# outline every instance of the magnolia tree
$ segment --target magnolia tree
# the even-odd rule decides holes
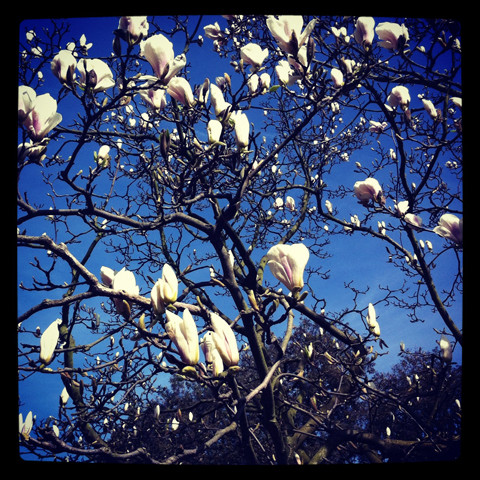
[[[462,111],[460,26],[456,21],[401,18],[225,15],[216,17],[123,17],[101,19],[103,28],[88,30],[93,19],[81,19],[86,34],[75,37],[72,20],[22,26],[19,50],[17,236],[19,263],[18,347],[20,451],[27,457],[95,462],[303,464],[310,463],[410,461],[455,458],[459,455],[461,320],[458,307],[462,290]],[[394,373],[377,371],[377,363],[393,357],[399,362]],[[419,341],[409,345],[405,334]]]

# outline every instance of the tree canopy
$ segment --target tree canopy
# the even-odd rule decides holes
[[[171,464],[279,464],[366,463],[454,460],[460,456],[463,259],[461,24],[455,19],[392,18],[298,15],[196,15],[33,20],[22,22],[19,41],[17,185],[19,445],[22,458],[66,461]]]

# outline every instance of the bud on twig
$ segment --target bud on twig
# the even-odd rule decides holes
[[[160,143],[160,151],[162,156],[166,161],[168,158],[168,153],[170,146],[170,135],[168,130],[163,130],[160,135],[159,139]]]
[[[315,42],[313,38],[314,37],[309,37],[308,41],[307,42],[307,67],[310,65],[314,57],[315,53]]]
[[[115,36],[113,42],[112,46],[114,54],[117,56],[121,56],[122,51],[121,46],[120,36]]]

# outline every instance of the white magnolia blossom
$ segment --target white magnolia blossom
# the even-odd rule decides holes
[[[183,318],[166,309],[165,314],[168,322],[165,325],[165,329],[169,337],[175,344],[181,357],[182,361],[188,365],[193,366],[197,364],[199,360],[199,351],[198,334],[195,322],[189,310],[185,309],[183,313]]]
[[[298,244],[288,245],[280,244],[272,247],[267,254],[267,263],[273,276],[287,287],[291,291],[297,291],[302,289],[304,285],[303,276],[304,270],[308,261],[310,253],[307,247],[302,244]]]
[[[149,24],[146,16],[122,16],[119,21],[118,29],[121,29],[127,31],[133,40],[138,40],[139,38],[147,36],[149,28]]]
[[[375,30],[380,40],[379,45],[384,48],[391,50],[399,50],[404,44],[408,42],[409,38],[408,30],[403,24],[401,25],[394,23],[388,22],[384,22],[377,25]]]
[[[263,62],[268,56],[268,48],[262,49],[259,44],[250,43],[240,48],[240,54],[241,58],[245,64],[249,64],[254,70],[258,70],[261,66]]]
[[[220,141],[220,138],[222,133],[223,127],[221,122],[215,119],[213,119],[208,122],[207,126],[208,140],[210,144],[212,144]]]
[[[359,17],[356,22],[354,36],[356,42],[360,44],[364,49],[368,51],[372,44],[374,36],[374,32],[375,20],[371,17]]]
[[[280,60],[275,68],[275,72],[279,82],[282,86],[286,86],[291,87],[297,80],[301,78],[299,75],[295,75],[295,73],[288,61],[284,60]]]
[[[76,59],[70,50],[61,50],[53,59],[51,63],[51,70],[54,75],[58,78],[61,83],[71,83],[75,78],[74,72],[77,65]]]
[[[278,16],[278,19],[273,16],[269,16],[266,21],[267,26],[280,47],[285,53],[295,53],[296,55],[295,47],[300,48],[307,40],[315,25],[316,20],[311,20],[302,33],[303,23],[303,17],[300,15],[284,15],[282,16]]]
[[[192,89],[189,83],[185,78],[181,77],[174,77],[168,82],[167,92],[174,98],[185,106],[189,107],[193,106],[195,102]]]
[[[408,88],[404,86],[400,85],[393,88],[390,94],[387,99],[388,104],[392,107],[400,106],[403,110],[407,110],[409,106],[411,100]]]
[[[83,86],[91,89],[94,93],[106,90],[115,86],[115,82],[109,66],[102,60],[96,58],[92,59],[88,58],[84,58],[78,62],[77,67],[81,76],[80,82]]]
[[[369,303],[368,308],[368,313],[366,317],[367,324],[370,330],[376,337],[380,336],[380,327],[376,319],[376,312],[374,307],[372,303]]]
[[[186,58],[184,54],[175,57],[172,43],[163,34],[157,34],[148,38],[143,45],[143,53],[145,57],[150,64],[158,79],[160,79],[163,85],[167,85],[170,81],[186,64]]]
[[[62,121],[62,115],[57,112],[57,101],[48,93],[43,94],[35,97],[33,102],[31,97],[27,101],[27,96],[31,95],[29,89],[22,92],[23,107],[22,116],[25,110],[31,109],[23,122],[31,139],[36,142],[40,141],[54,128]],[[19,102],[19,117],[21,111]]]
[[[441,216],[439,220],[438,225],[432,230],[437,234],[459,245],[463,245],[463,217],[459,218],[452,214],[448,213]]]
[[[439,343],[441,351],[441,355],[442,359],[446,362],[451,362],[452,360],[452,347],[450,342],[447,337],[443,334],[442,333]]]
[[[216,348],[218,351],[225,365],[230,366],[237,365],[239,361],[239,356],[238,347],[234,332],[227,322],[218,315],[213,312],[210,312],[210,316],[211,324],[213,329],[212,338]]]
[[[240,111],[236,111],[231,114],[230,119],[234,124],[235,138],[238,150],[240,151],[247,148],[249,143],[249,138],[250,124],[248,118],[245,113]]]
[[[343,74],[341,70],[336,68],[333,68],[330,73],[330,76],[333,82],[335,88],[339,88],[344,85],[344,78]]]
[[[366,204],[372,200],[376,202],[384,203],[382,188],[379,183],[376,179],[370,177],[363,181],[357,181],[354,185],[354,193],[361,204]]]
[[[293,197],[289,196],[287,196],[285,204],[285,206],[288,210],[293,211],[295,210],[295,201]]]
[[[232,105],[225,101],[223,94],[221,90],[217,85],[212,83],[210,86],[210,102],[214,109],[215,114],[217,118],[224,116],[226,111]]]
[[[131,294],[135,295],[139,295],[139,288],[136,284],[135,276],[132,272],[124,268],[114,275],[111,287],[113,290],[120,291]],[[117,312],[127,318],[130,316],[130,312],[131,306],[129,302],[121,298],[114,298],[113,300],[116,307]]]
[[[164,264],[162,271],[162,276],[155,284],[151,291],[151,301],[155,313],[159,315],[165,313],[165,304],[173,303],[177,300],[178,292],[178,280],[173,269],[169,264]]]
[[[29,411],[25,419],[25,421],[23,421],[23,417],[22,413],[19,413],[19,432],[21,436],[28,440],[31,431],[33,426],[34,421],[32,411]]]
[[[57,319],[49,325],[42,335],[40,341],[40,352],[39,356],[40,360],[43,364],[47,365],[51,363],[53,359],[54,351],[57,345],[59,337],[59,326],[62,322],[62,319]]]
[[[437,119],[438,115],[437,110],[431,100],[423,99],[422,97],[422,102],[425,109],[429,116],[433,119]]]

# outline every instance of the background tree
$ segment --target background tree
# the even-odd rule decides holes
[[[458,306],[462,291],[462,109],[460,24],[454,20],[395,18],[227,15],[222,17],[132,17],[89,19],[83,36],[76,21],[24,22],[20,38],[19,67],[18,225],[19,271],[18,363],[20,386],[20,449],[27,457],[98,462],[274,464],[372,462],[453,459],[459,456],[462,324]],[[48,382],[61,404],[57,410],[25,398]],[[376,366],[395,355],[400,342],[401,361],[390,371]]]

